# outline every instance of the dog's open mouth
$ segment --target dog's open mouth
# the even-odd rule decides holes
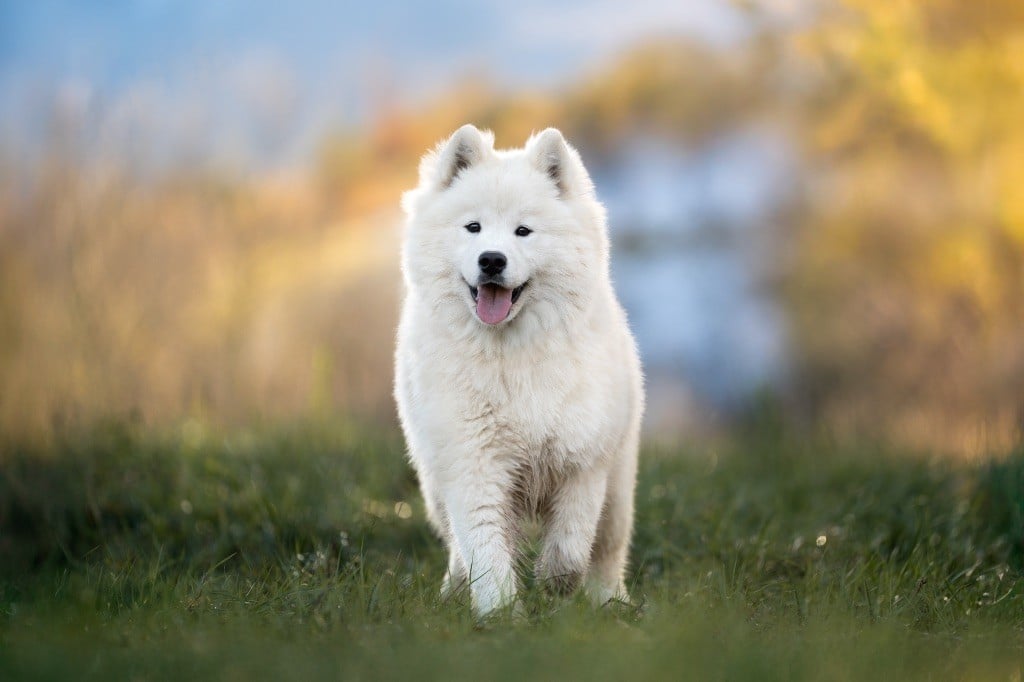
[[[508,318],[512,307],[517,301],[528,282],[525,282],[512,290],[493,283],[482,284],[477,287],[469,285],[470,292],[476,304],[476,313],[480,320],[491,325],[498,324]]]

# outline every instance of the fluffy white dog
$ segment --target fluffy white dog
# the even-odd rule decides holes
[[[515,602],[518,535],[523,518],[534,514],[543,526],[543,540],[537,563],[538,578],[557,593],[568,593],[582,583],[595,602],[627,597],[624,580],[631,534],[639,431],[644,399],[640,365],[634,341],[611,284],[605,214],[579,156],[555,128],[531,137],[523,149],[494,150],[493,135],[466,124],[421,160],[419,186],[402,197],[407,220],[401,259],[406,291],[398,333],[395,394],[410,456],[418,475],[430,521],[447,546],[450,558],[442,590],[447,593],[468,583],[475,612],[481,616]]]

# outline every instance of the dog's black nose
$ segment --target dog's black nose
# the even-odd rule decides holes
[[[493,251],[482,252],[478,259],[478,263],[481,270],[485,275],[494,276],[500,274],[504,269],[508,261],[503,253]]]

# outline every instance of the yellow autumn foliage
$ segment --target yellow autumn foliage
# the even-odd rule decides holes
[[[827,178],[822,196],[799,229],[794,270],[789,274],[789,297],[804,376],[814,388],[811,403],[817,416],[860,430],[890,435],[918,444],[968,452],[1001,447],[1020,437],[1024,416],[1024,188],[1022,180],[1024,142],[1024,5],[1008,0],[980,3],[847,0],[800,36],[800,54],[824,67],[817,92],[826,93],[803,113],[809,130],[804,146],[810,164]]]

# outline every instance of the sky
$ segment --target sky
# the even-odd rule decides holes
[[[743,13],[727,0],[599,2],[522,0],[502,2],[376,0],[370,3],[305,0],[284,3],[273,0],[113,0],[106,2],[73,2],[0,0],[0,144],[22,151],[41,137],[49,114],[56,109],[71,116],[92,117],[98,144],[117,149],[141,144],[137,138],[156,132],[166,147],[206,157],[258,164],[270,158],[293,162],[306,158],[322,136],[333,128],[366,120],[380,101],[405,104],[432,97],[469,75],[491,77],[496,88],[553,87],[648,39],[672,35],[723,45],[740,38],[748,27]]]

